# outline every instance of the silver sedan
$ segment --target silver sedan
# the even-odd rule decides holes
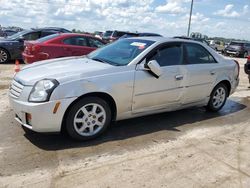
[[[97,50],[86,56],[55,59],[38,62],[24,67],[14,78],[10,88],[9,96],[10,103],[14,110],[16,119],[26,131],[47,132],[59,132],[65,129],[72,138],[80,140],[91,139],[98,136],[106,130],[111,122],[145,115],[181,109],[193,106],[199,107],[204,106],[207,110],[215,112],[220,110],[224,105],[228,96],[234,92],[239,82],[239,66],[237,62],[224,58],[209,47],[201,43],[188,40],[158,37],[145,37],[143,38],[131,38],[120,40]]]

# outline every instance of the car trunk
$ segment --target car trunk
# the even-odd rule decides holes
[[[38,42],[34,41],[25,41],[24,46],[24,53],[26,53],[28,55],[32,55],[36,53],[39,49]]]

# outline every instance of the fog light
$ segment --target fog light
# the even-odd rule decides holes
[[[26,113],[26,124],[30,125],[31,127],[32,125],[31,126],[32,115],[30,113]]]

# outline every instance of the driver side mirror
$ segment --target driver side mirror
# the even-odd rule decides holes
[[[161,76],[162,72],[162,70],[160,66],[156,60],[153,60],[149,61],[149,62],[145,64],[149,69],[152,74],[156,77],[159,78]]]

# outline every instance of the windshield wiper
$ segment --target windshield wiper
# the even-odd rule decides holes
[[[108,64],[115,66],[120,66],[120,64],[104,59],[100,58],[95,57],[97,58],[90,58],[93,60],[97,61]]]

